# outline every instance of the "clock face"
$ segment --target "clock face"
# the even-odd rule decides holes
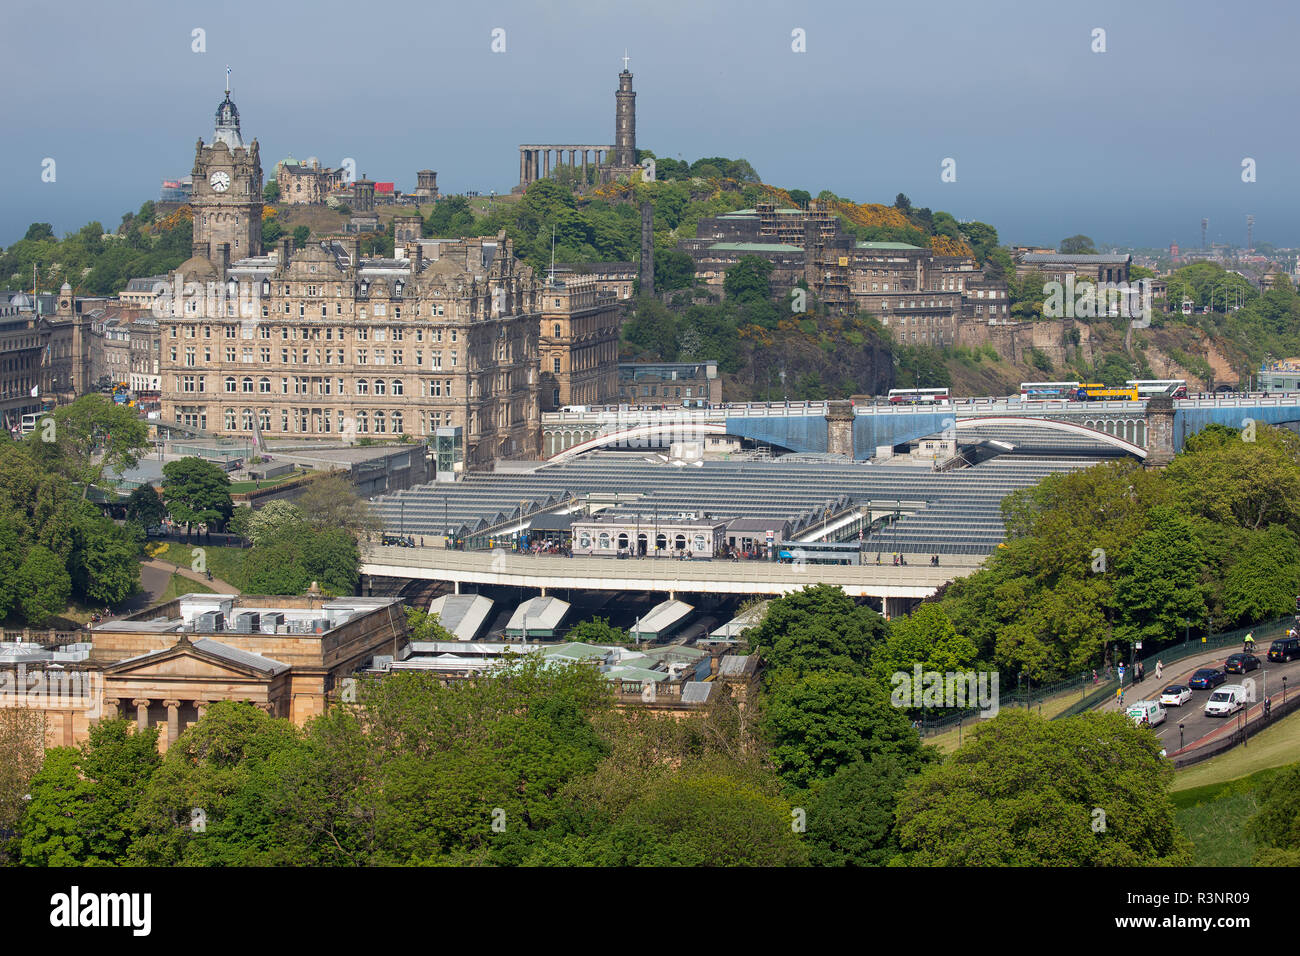
[[[213,189],[218,192],[224,192],[229,188],[231,181],[230,175],[224,171],[217,171],[212,174],[210,178],[210,183]]]

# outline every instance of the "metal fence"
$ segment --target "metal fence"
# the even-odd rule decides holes
[[[1079,693],[1079,699],[1053,718],[1058,719],[1075,716],[1097,706],[1114,697],[1119,685],[1119,678],[1100,679],[1096,685],[1090,681],[1091,671],[1074,678],[1070,678],[1039,687],[1019,688],[999,694],[999,709],[1040,709],[1044,701],[1072,691]],[[1163,646],[1152,650],[1139,659],[1149,677],[1153,675],[1155,661],[1159,661],[1165,666],[1208,651],[1242,644],[1246,634],[1253,632],[1258,646],[1262,649],[1267,641],[1280,637],[1295,619],[1291,617],[1282,617],[1275,620]],[[946,732],[965,722],[979,719],[979,710],[972,708],[958,711],[948,711],[937,717],[927,713],[918,718],[918,728],[924,737]],[[1132,687],[1131,669],[1126,668],[1125,687]]]

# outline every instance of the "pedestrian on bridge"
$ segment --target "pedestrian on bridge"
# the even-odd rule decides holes
[[[1157,660],[1155,671],[1155,677],[1157,681],[1161,681],[1162,669],[1162,660]]]

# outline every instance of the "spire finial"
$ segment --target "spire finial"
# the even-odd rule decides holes
[[[230,78],[231,70],[228,64],[226,70],[226,87],[225,91],[228,98],[229,97],[230,91]]]
[[[625,53],[623,57],[624,67],[624,72],[627,72],[628,62],[630,58],[627,54],[627,50],[625,47]]]

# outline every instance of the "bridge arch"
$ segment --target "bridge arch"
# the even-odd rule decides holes
[[[626,445],[631,448],[649,448],[651,439],[667,438],[671,441],[700,441],[706,436],[727,434],[726,425],[719,423],[692,421],[679,421],[642,425],[601,433],[592,428],[574,430],[575,434],[583,435],[577,442],[552,453],[549,460],[555,462],[561,462],[596,449],[613,445]]]
[[[1144,460],[1148,453],[1147,449],[1125,437],[1126,433],[1135,437],[1140,433],[1145,440],[1145,419],[1129,417],[1121,418],[1089,419],[1082,425],[1056,419],[1040,418],[1024,416],[986,416],[982,417],[957,418],[954,423],[957,431],[983,425],[1032,426],[1093,438],[1120,449]],[[1140,429],[1132,426],[1138,423],[1142,424]]]

